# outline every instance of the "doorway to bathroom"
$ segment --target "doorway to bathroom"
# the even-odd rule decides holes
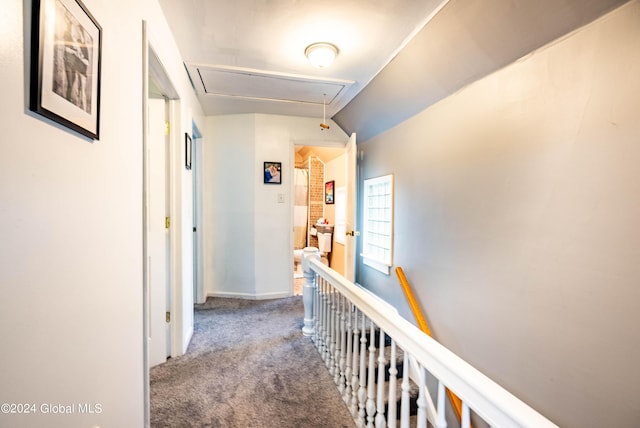
[[[304,282],[301,263],[302,251],[307,246],[319,248],[322,261],[340,273],[344,275],[344,241],[332,231],[340,229],[336,223],[341,221],[342,205],[334,196],[340,193],[346,184],[345,171],[345,147],[339,147],[299,146],[294,146],[293,202],[293,250],[294,258],[293,271],[294,295],[301,295]],[[327,191],[330,187],[334,193],[328,196]],[[326,223],[324,227],[317,227],[319,222]]]

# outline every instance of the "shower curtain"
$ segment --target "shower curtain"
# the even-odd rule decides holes
[[[307,246],[307,234],[308,212],[307,206],[308,204],[308,171],[305,169],[295,168],[294,187],[294,249],[301,249]]]

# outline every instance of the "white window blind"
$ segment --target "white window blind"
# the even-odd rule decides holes
[[[370,179],[364,181],[363,252],[363,263],[388,275],[393,262],[393,174]]]

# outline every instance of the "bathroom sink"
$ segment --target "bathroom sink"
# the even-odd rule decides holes
[[[334,226],[332,225],[324,225],[316,224],[314,226],[318,232],[319,233],[333,233]]]

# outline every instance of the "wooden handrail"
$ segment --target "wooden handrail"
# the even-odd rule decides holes
[[[433,335],[420,308],[410,285],[401,267],[396,267],[395,270],[412,312],[416,320],[421,331],[433,338]],[[452,406],[459,421],[462,421],[462,401],[457,395],[447,388],[446,391]]]

